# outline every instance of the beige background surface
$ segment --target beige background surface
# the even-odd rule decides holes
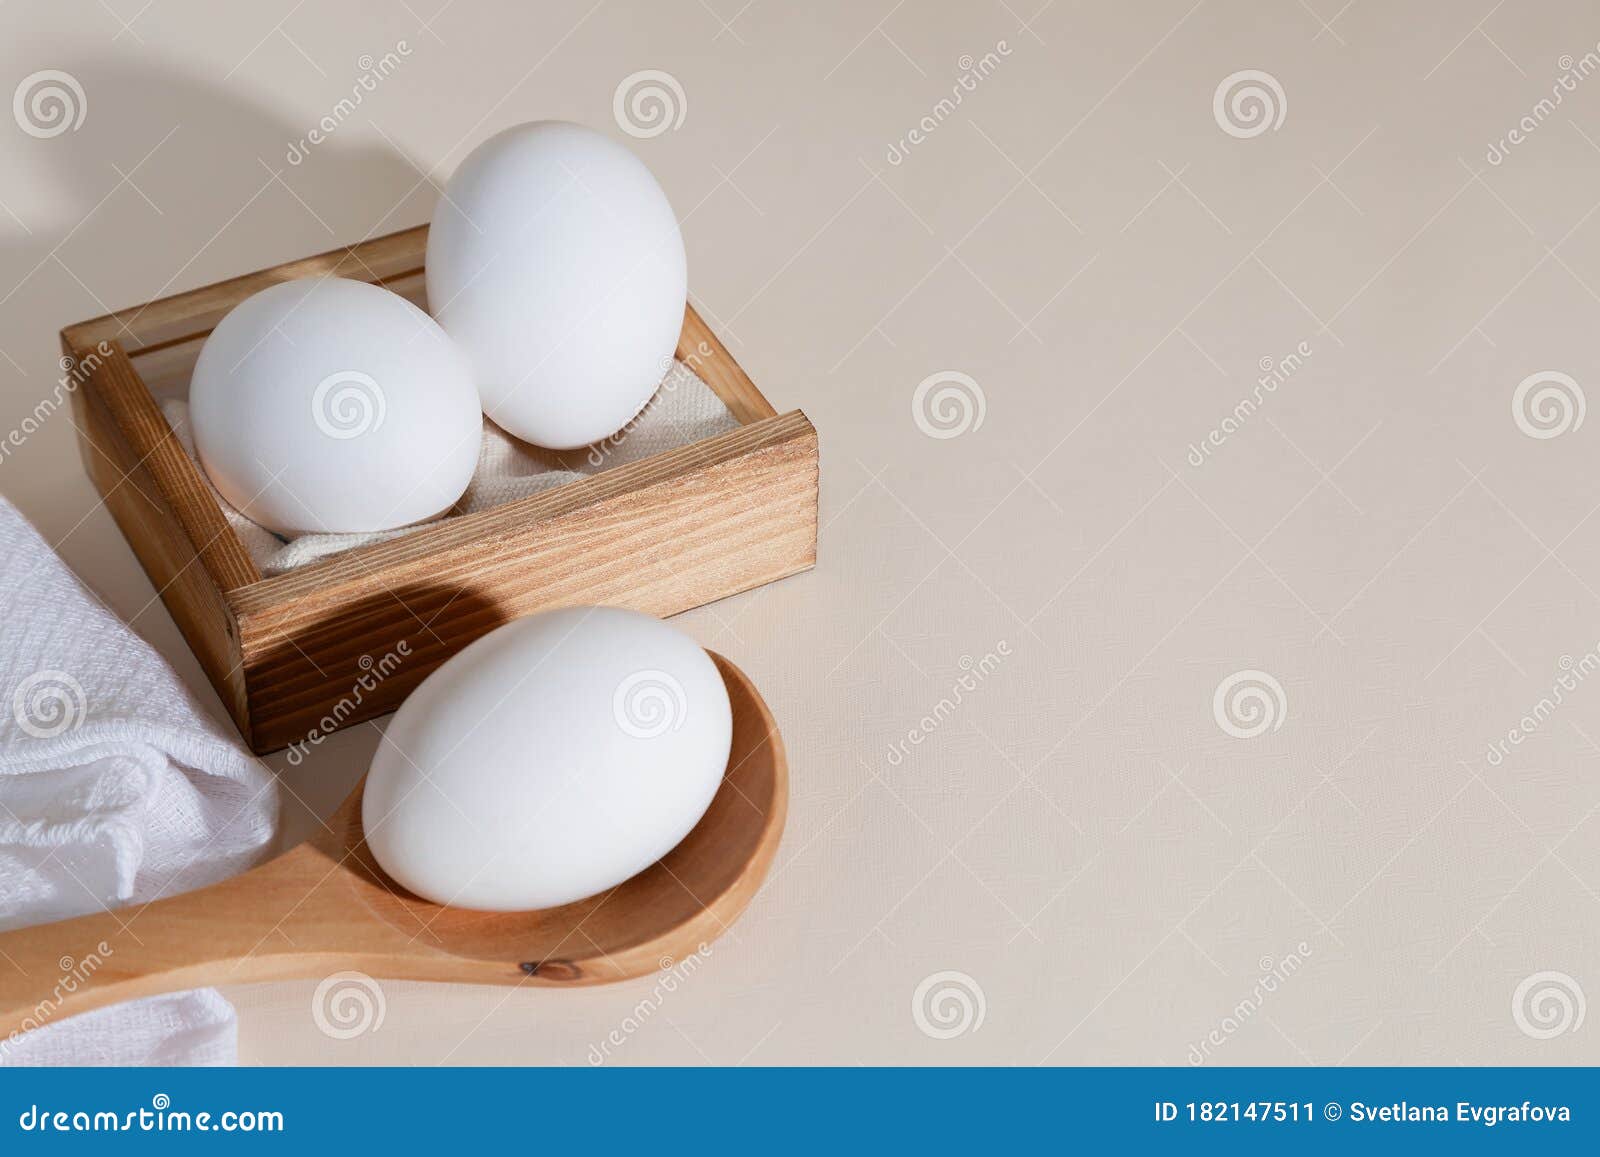
[[[1600,645],[1600,418],[1513,404],[1520,382],[1551,371],[1572,406],[1599,384],[1600,15],[1574,3],[850,2],[251,4],[124,0],[69,5],[17,0],[1,12],[0,89],[55,68],[81,83],[87,112],[79,128],[43,139],[0,125],[0,429],[14,429],[55,382],[55,332],[63,323],[428,219],[439,181],[486,135],[525,118],[569,117],[629,140],[662,180],[684,223],[694,299],[776,405],[804,407],[822,432],[824,528],[817,571],[677,620],[756,677],[783,724],[793,764],[792,818],[773,877],[744,920],[684,984],[560,992],[385,984],[382,1026],[348,1041],[317,1030],[310,982],[234,989],[249,1063],[581,1063],[616,1028],[612,1062],[1185,1063],[1209,1033],[1211,1063],[1600,1062],[1600,1022],[1578,1010],[1600,987],[1600,679],[1587,679]],[[212,704],[194,661],[83,476],[64,417],[0,462],[0,488]],[[379,731],[364,725],[285,770],[288,838],[333,806],[366,765]],[[681,124],[636,140],[613,115],[618,86],[643,69],[671,74]],[[1230,735],[1212,706],[1219,685],[1238,671],[1263,672],[1270,721],[1253,739]],[[1233,125],[1213,110],[1219,84],[1247,68],[1271,74],[1281,123]],[[301,165],[286,153],[402,40],[410,54]],[[1195,466],[1188,457],[1303,342],[1300,363]],[[975,410],[916,408],[919,382],[948,371]],[[1488,748],[1527,715],[1531,733],[1493,762]],[[1293,956],[1297,969],[1263,996],[1259,978]]]

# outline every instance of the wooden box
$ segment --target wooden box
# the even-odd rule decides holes
[[[61,333],[84,463],[102,497],[252,749],[261,753],[310,743],[336,728],[390,711],[436,666],[467,643],[509,619],[560,605],[616,604],[666,616],[802,571],[815,564],[819,450],[815,429],[800,410],[778,415],[692,308],[687,311],[677,353],[717,393],[740,423],[739,429],[479,513],[454,517],[393,540],[356,549],[264,579],[158,408],[157,393],[184,389],[203,340],[220,318],[248,295],[279,281],[329,274],[378,282],[422,305],[426,225],[66,327]]]

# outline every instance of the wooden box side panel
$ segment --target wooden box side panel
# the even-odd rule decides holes
[[[237,633],[230,609],[201,562],[172,508],[167,505],[145,462],[130,447],[91,379],[71,393],[81,457],[88,475],[241,732],[249,733],[248,709]]]
[[[195,463],[183,449],[122,347],[114,341],[102,341],[92,348],[74,347],[63,335],[63,349],[75,360],[74,374],[83,379],[82,392],[92,394],[110,418],[119,435],[118,440],[144,470],[178,530],[187,538],[189,552],[198,558],[199,567],[222,592],[259,581],[260,575],[242,542],[233,531]]]
[[[254,293],[284,281],[329,275],[381,282],[421,268],[426,245],[427,225],[423,225],[230,279],[70,326],[64,332],[65,339],[80,347],[89,347],[102,340],[124,342],[136,352],[207,334],[230,309]]]
[[[734,458],[691,466],[542,519],[509,520],[502,533],[422,556],[414,564],[375,569],[336,601],[312,589],[291,600],[246,610],[251,591],[235,599],[250,697],[251,745],[260,753],[311,740],[333,729],[390,711],[434,668],[474,639],[512,618],[564,605],[609,604],[667,616],[809,569],[816,562],[818,455],[815,429],[794,413],[771,421],[776,436]]]
[[[774,417],[777,412],[693,307],[688,305],[675,355],[717,394],[738,422],[748,424]]]

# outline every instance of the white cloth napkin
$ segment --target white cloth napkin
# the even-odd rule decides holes
[[[675,361],[656,393],[634,421],[606,441],[577,450],[558,452],[546,450],[514,438],[488,419],[484,420],[482,449],[473,479],[456,508],[457,514],[473,513],[528,496],[601,471],[735,429],[738,423],[718,396],[682,361]],[[408,534],[420,527],[365,534],[310,534],[287,540],[255,523],[225,501],[213,488],[213,495],[261,573],[268,577],[351,548]],[[168,398],[161,404],[165,417],[191,458],[197,458],[185,398]]]
[[[38,924],[204,886],[240,871],[261,857],[273,839],[277,814],[276,782],[270,772],[200,708],[165,662],[80,583],[16,509],[0,497],[0,929]],[[236,1058],[234,1010],[213,990],[138,1001],[47,1024],[11,1042],[0,1039],[0,1064],[228,1064]]]

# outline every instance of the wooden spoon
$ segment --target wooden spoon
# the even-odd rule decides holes
[[[606,983],[647,974],[696,953],[737,918],[757,890],[774,858],[787,814],[788,776],[784,748],[773,718],[753,684],[728,661],[713,654],[731,697],[733,723],[730,763],[721,787],[699,825],[661,861],[607,893],[560,907],[522,913],[496,913],[446,907],[415,897],[384,875],[366,846],[361,825],[361,784],[315,837],[257,868],[213,886],[145,904],[0,934],[0,1036],[129,999],[198,987],[328,975],[354,969],[376,977],[510,985]]]

